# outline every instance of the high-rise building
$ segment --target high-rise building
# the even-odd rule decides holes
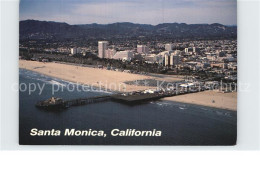
[[[170,54],[165,54],[164,62],[164,66],[167,67],[171,67],[179,63],[180,61],[180,57],[172,53],[173,54],[168,55]]]
[[[71,55],[82,53],[80,52],[82,51],[81,48],[80,48],[75,47],[71,48]]]
[[[77,48],[76,50],[77,54],[80,53],[81,53],[81,48]]]
[[[77,53],[77,48],[75,47],[73,48],[71,48],[71,54],[73,55]]]
[[[137,52],[141,54],[143,53],[144,54],[148,54],[149,52],[149,48],[145,45],[137,45]]]
[[[165,66],[167,67],[168,66],[169,68],[170,64],[170,58],[169,54],[165,54],[164,65]]]
[[[108,45],[108,41],[99,41],[98,44],[98,56],[101,58],[105,58],[106,54],[106,52]]]
[[[170,56],[170,65],[172,66],[178,64],[180,61],[180,57],[176,55],[172,54]]]
[[[168,51],[172,51],[172,49],[173,45],[171,44],[165,44],[165,50]]]

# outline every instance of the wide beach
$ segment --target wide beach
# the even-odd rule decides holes
[[[82,67],[75,65],[64,64],[52,62],[49,63],[33,61],[19,60],[19,67],[25,69],[29,70],[53,77],[73,82],[82,84],[91,85],[95,87],[99,87],[106,88],[110,90],[119,91],[127,91],[125,92],[140,90],[151,89],[156,87],[147,86],[133,85],[123,83],[127,81],[146,80],[147,79],[164,80],[168,82],[171,82],[183,80],[183,78],[174,76],[164,75],[160,75],[159,74],[157,78],[156,75],[150,76],[144,75],[134,74],[123,72],[87,67]],[[195,104],[200,105],[225,109],[236,111],[237,99],[237,92],[229,93],[221,93],[217,91],[206,91],[204,92],[196,93],[178,96],[164,98],[163,100],[172,101]]]
[[[87,67],[83,67],[75,65],[68,64],[64,64],[53,62],[42,62],[34,61],[20,60],[19,67],[25,69],[40,73],[46,75],[73,82],[78,83],[95,86],[95,87],[99,87],[106,88],[110,90],[126,92],[155,88],[156,87],[125,84],[124,81],[128,81],[144,80],[149,79],[164,80],[170,82],[179,81],[183,79],[181,78],[164,75],[158,75],[158,77],[143,75],[117,71]]]

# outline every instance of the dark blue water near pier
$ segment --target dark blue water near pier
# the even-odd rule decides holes
[[[69,82],[46,76],[30,71],[20,69],[20,83],[24,83],[28,86],[30,82],[45,86],[43,92],[39,96],[39,89],[31,93],[20,91],[19,108],[19,140],[20,144],[33,145],[123,145],[232,145],[236,144],[237,124],[236,112],[232,111],[194,105],[171,102],[160,101],[150,102],[140,105],[130,106],[112,102],[106,102],[74,107],[61,111],[50,112],[39,109],[35,107],[35,103],[40,100],[44,100],[50,98],[51,96],[60,97],[64,99],[69,99],[92,96],[107,95],[107,92],[95,92],[91,91],[79,92],[78,91],[70,92],[65,89],[52,95],[52,84],[64,86]],[[74,128],[78,130],[104,130],[107,135],[106,137],[73,136],[71,137],[60,135],[62,136],[31,136],[30,132],[32,128],[44,130],[49,130],[54,129],[63,131],[67,128]],[[152,130],[154,129],[162,131],[162,137],[114,137],[110,135],[111,129],[117,129],[124,130],[128,129],[145,130]]]

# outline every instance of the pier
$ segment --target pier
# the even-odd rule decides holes
[[[111,98],[113,101],[127,104],[135,104],[147,101],[157,100],[161,98],[166,97],[166,95],[162,94],[144,94],[140,95],[142,94],[128,95],[126,96],[118,94],[119,95],[113,95]]]
[[[153,93],[149,93],[137,92],[125,93],[121,93],[110,95],[99,96],[82,98],[69,100],[64,100],[60,98],[55,98],[53,97],[47,100],[38,102],[35,107],[37,107],[49,110],[63,109],[68,108],[72,106],[75,106],[86,105],[100,102],[111,101],[117,102],[125,104],[132,105],[138,104],[144,102],[158,100],[165,97],[169,97],[173,96],[186,94],[190,93],[201,92],[199,91],[192,91],[186,90],[188,91],[177,91],[167,92],[157,93],[159,92]]]
[[[69,107],[72,106],[76,106],[89,104],[94,103],[102,102],[106,101],[111,100],[111,96],[109,95],[105,95],[107,96],[98,96],[94,97],[82,98],[70,100],[64,101],[64,104]]]

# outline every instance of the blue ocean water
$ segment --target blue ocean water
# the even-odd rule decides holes
[[[25,145],[233,145],[236,143],[237,129],[237,115],[235,111],[224,110],[201,106],[175,102],[155,101],[133,106],[126,105],[109,101],[109,102],[98,103],[74,107],[61,111],[47,111],[41,110],[35,107],[36,101],[45,100],[53,96],[65,99],[69,99],[92,96],[107,95],[111,92],[90,91],[78,92],[79,91],[70,92],[64,87],[64,90],[52,94],[52,84],[62,86],[66,86],[69,82],[39,74],[28,70],[20,69],[19,76],[20,82],[27,86],[31,83],[35,83],[41,86],[44,85],[44,90],[40,96],[38,87],[31,95],[28,91],[20,91],[19,108],[19,143]],[[104,130],[107,135],[106,137],[74,136],[31,136],[30,132],[32,128],[44,130],[49,130],[54,129],[63,131],[68,128],[73,128],[79,130]],[[112,129],[117,129],[124,130],[128,129],[145,130],[152,130],[154,129],[162,131],[162,136],[144,137],[117,137],[109,135]]]

